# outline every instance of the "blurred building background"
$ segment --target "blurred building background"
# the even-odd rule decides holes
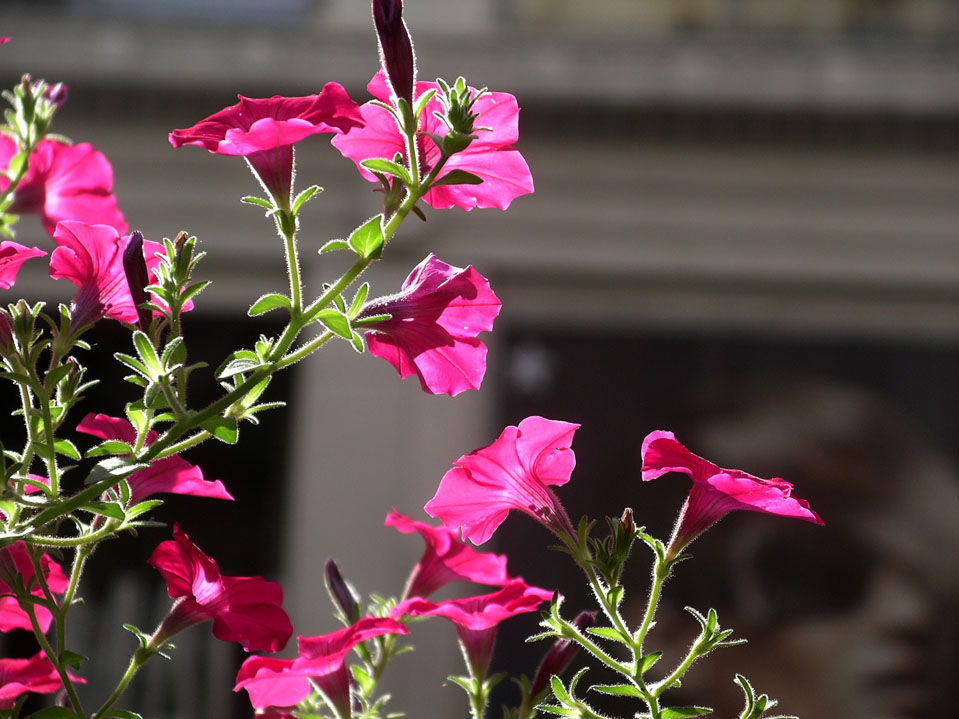
[[[465,75],[471,84],[516,94],[522,109],[519,147],[532,167],[537,193],[517,199],[508,212],[430,212],[427,224],[411,221],[370,276],[374,292],[388,294],[427,253],[482,271],[502,300],[484,390],[453,399],[423,395],[413,379],[400,383],[386,364],[337,346],[302,364],[273,390],[294,402],[292,413],[267,419],[240,447],[192,457],[248,501],[211,527],[207,499],[164,508],[230,573],[280,577],[297,633],[309,635],[333,630],[321,582],[322,562],[331,555],[362,592],[397,592],[421,549],[414,538],[397,539],[381,522],[390,506],[417,516],[451,462],[532,412],[585,424],[577,438],[579,495],[623,497],[622,483],[637,484],[633,505],[642,516],[644,501],[637,475],[641,437],[695,402],[697,388],[730,388],[754,375],[808,378],[874,394],[913,422],[941,468],[957,462],[959,323],[959,1],[938,0],[407,0],[406,16],[416,43],[420,79]],[[360,102],[378,62],[367,1],[356,0],[0,0],[0,33],[14,37],[0,52],[0,79],[9,87],[23,71],[71,86],[56,130],[100,148],[114,164],[118,200],[131,225],[153,240],[188,229],[209,253],[202,273],[215,281],[190,319],[214,367],[231,340],[277,329],[246,324],[245,309],[260,295],[286,286],[279,244],[269,224],[237,199],[258,189],[236,159],[170,147],[165,135],[236,101],[234,95],[307,94],[336,79]],[[347,162],[319,136],[297,145],[299,186],[318,183],[327,189],[306,211],[301,241],[308,286],[315,289],[335,269],[313,251],[378,211],[378,198]],[[163,717],[224,716],[244,709],[227,696],[240,656],[197,629],[176,643],[188,662],[149,667],[136,689]],[[128,553],[129,578],[107,584],[109,566],[89,570],[106,611],[89,608],[76,642],[108,650],[122,669],[133,641],[112,620],[128,607],[149,623],[162,608],[157,581],[137,568],[166,534],[154,532]],[[898,693],[882,706],[836,718],[940,716],[937,693],[956,666],[955,620],[940,626],[945,672],[927,683],[906,657],[926,644],[898,645],[849,692],[876,693],[875,684],[894,684]],[[427,638],[415,654],[396,660],[395,705],[415,716],[455,716],[466,712],[457,688],[440,686],[457,657],[448,626],[421,625]],[[939,618],[955,615],[956,535],[945,532],[936,551],[946,564],[913,577]],[[955,524],[956,474],[944,468],[911,525]],[[16,287],[38,298],[69,299],[69,290],[27,265]],[[554,569],[520,558],[514,571],[549,587]],[[39,224],[24,218],[19,241],[50,248]],[[549,543],[531,524],[508,535],[515,543]],[[830,498],[800,491],[834,527],[845,523],[821,508]],[[881,485],[913,480],[905,470],[873,477]],[[265,457],[283,448],[279,467]],[[669,526],[660,515],[644,523]]]

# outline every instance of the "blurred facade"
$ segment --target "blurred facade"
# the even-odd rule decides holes
[[[297,633],[318,634],[333,629],[320,579],[323,560],[332,555],[361,591],[397,592],[420,550],[415,541],[397,541],[381,523],[390,506],[416,515],[454,458],[488,442],[537,397],[553,397],[558,419],[576,421],[624,398],[590,390],[597,367],[579,347],[666,353],[655,369],[677,386],[729,368],[713,360],[745,341],[753,354],[738,370],[801,370],[776,358],[775,346],[814,348],[812,372],[841,379],[893,397],[941,446],[954,442],[959,339],[959,2],[937,0],[407,0],[406,17],[416,41],[420,78],[466,76],[472,85],[516,93],[522,108],[519,146],[532,167],[537,193],[517,200],[509,212],[430,212],[428,224],[410,223],[370,277],[374,292],[389,293],[429,250],[454,265],[474,264],[489,279],[505,306],[493,334],[485,389],[453,399],[424,396],[413,380],[400,383],[387,365],[336,346],[296,368],[286,393],[295,398],[284,471],[242,477],[246,458],[219,474],[229,484],[268,487],[270,514],[235,519],[259,525],[257,533],[238,526],[210,534],[240,534],[230,571],[279,573]],[[236,95],[307,94],[336,79],[360,102],[378,61],[366,0],[0,0],[0,33],[14,37],[0,55],[0,78],[7,87],[23,72],[70,84],[70,98],[56,126],[65,135],[95,144],[114,163],[118,200],[131,225],[155,240],[186,228],[210,252],[203,272],[215,282],[193,315],[208,336],[239,324],[256,297],[286,285],[278,243],[270,226],[237,199],[258,189],[237,160],[169,146],[165,135],[234,102]],[[314,249],[378,211],[378,198],[323,138],[298,144],[298,182],[327,188],[305,213],[302,256],[314,289],[328,272]],[[199,628],[177,645],[195,661],[193,674],[150,666],[141,679],[144,695],[172,717],[224,715],[237,659],[230,648],[209,648]],[[440,686],[457,656],[448,626],[429,627],[417,653],[397,660],[396,707],[420,715],[453,716],[465,707],[456,689]],[[128,636],[92,617],[88,629],[124,663]],[[16,286],[38,297],[66,299],[68,290],[25,270]],[[125,591],[103,588],[113,608],[140,605],[135,582]],[[21,222],[21,243],[50,245],[37,223]],[[635,384],[637,366],[615,361],[610,368]],[[670,362],[668,352],[694,354],[695,361]],[[562,402],[565,396],[589,397],[592,407]],[[195,526],[186,529],[219,559]],[[140,562],[160,539],[147,538]],[[424,701],[420,681],[437,687]],[[272,436],[261,445],[275,449],[284,440]],[[258,568],[242,563],[255,548]],[[637,427],[637,444],[651,427]]]

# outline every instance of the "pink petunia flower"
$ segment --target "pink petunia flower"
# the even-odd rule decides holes
[[[58,691],[62,685],[62,681],[55,667],[42,651],[29,658],[0,658],[0,710],[11,709],[22,694],[29,692],[47,694]],[[83,679],[69,674],[72,681],[79,683],[86,683]]]
[[[128,227],[113,195],[113,170],[105,156],[87,143],[71,145],[47,137],[39,142],[29,160],[28,170],[13,192],[13,202],[7,211],[16,214],[38,214],[46,231],[53,236],[57,223],[63,220],[75,220],[93,224],[109,225],[119,233],[127,232]],[[13,156],[17,154],[17,142],[9,136],[0,134],[0,169],[6,170]],[[9,186],[9,179],[0,174],[0,192]]]
[[[386,360],[397,370],[402,378],[416,374],[424,391],[434,394],[447,394],[454,396],[468,389],[479,389],[485,374],[487,347],[477,338],[480,332],[491,330],[494,320],[500,311],[501,303],[489,286],[489,282],[470,266],[462,269],[447,265],[430,253],[406,278],[399,293],[372,302],[360,313],[360,319],[379,314],[390,314],[391,318],[376,324],[365,334],[370,354]]]
[[[412,597],[399,603],[390,614],[394,617],[411,616],[443,616],[456,625],[458,636],[470,665],[472,676],[485,676],[495,643],[496,627],[501,621],[520,614],[535,611],[542,602],[550,600],[553,595],[552,591],[528,585],[519,577],[495,592],[478,596],[446,600],[436,603],[421,597]]]
[[[351,99],[341,85],[332,82],[326,84],[320,93],[302,97],[249,98],[239,95],[239,102],[208,117],[189,128],[175,130],[168,135],[172,146],[195,145],[206,148],[209,152],[222,155],[245,156],[268,192],[280,203],[289,204],[293,171],[293,144],[315,133],[344,133],[362,125],[363,120],[357,104]]]
[[[462,580],[488,585],[501,586],[508,584],[511,579],[506,569],[507,559],[505,555],[477,552],[458,538],[458,534],[442,526],[436,527],[412,519],[392,509],[385,519],[385,526],[391,526],[406,534],[418,532],[426,543],[426,549],[409,576],[402,595],[402,600],[413,596],[426,597],[451,581]]]
[[[478,99],[473,108],[478,115],[476,137],[466,149],[452,156],[439,174],[440,179],[456,168],[471,173],[484,180],[479,184],[441,185],[430,190],[423,198],[426,203],[439,210],[456,206],[468,211],[475,207],[506,209],[514,198],[533,191],[532,177],[526,161],[512,146],[518,139],[518,107],[515,97],[507,93],[489,92]],[[405,141],[389,111],[371,101],[360,107],[365,126],[346,135],[333,138],[332,143],[343,155],[356,163],[360,172],[367,180],[377,181],[375,176],[359,164],[364,160],[374,158],[393,159],[397,153],[406,158]],[[421,132],[445,137],[448,127],[433,113],[441,110],[441,103],[435,97],[427,103],[421,117]],[[425,176],[435,165],[441,153],[432,140],[422,135],[419,139],[420,166]],[[377,101],[390,102],[391,91],[383,72],[379,71],[366,87]],[[430,90],[440,88],[435,82],[417,82],[415,86],[417,97]],[[475,95],[475,88],[469,90]]]
[[[282,607],[282,590],[278,584],[259,577],[238,577],[221,575],[216,562],[200,550],[176,524],[173,531],[174,539],[163,542],[152,553],[149,563],[160,572],[167,584],[169,596],[176,600],[150,641],[157,648],[175,634],[192,625],[213,620],[213,636],[225,641],[237,641],[248,651],[280,651],[293,633],[290,619]]]
[[[311,680],[321,688],[326,696],[338,706],[349,705],[349,680],[344,663],[346,657],[357,644],[385,634],[409,634],[408,630],[402,623],[390,618],[364,617],[352,625],[326,635],[311,637],[298,637],[299,655],[296,659],[279,659],[263,657],[250,657],[244,662],[239,671],[234,691],[247,690],[253,707],[259,710],[274,707],[295,707],[312,692]]]
[[[0,289],[10,289],[15,283],[17,274],[22,264],[29,259],[46,255],[47,253],[35,247],[29,248],[12,241],[2,241],[0,245]]]
[[[18,541],[0,549],[0,631],[9,631],[16,628],[33,630],[29,615],[20,605],[13,593],[12,587],[19,577],[33,596],[43,597],[44,593],[35,578],[35,569],[24,542]],[[69,581],[59,564],[44,553],[40,562],[44,578],[50,591],[55,594],[61,594],[66,591]],[[47,608],[39,604],[34,604],[35,617],[42,631],[46,633],[52,621],[52,615]]]
[[[430,516],[437,517],[451,530],[462,529],[463,537],[479,544],[485,542],[505,519],[510,510],[516,509],[526,513],[560,536],[574,537],[575,533],[566,512],[550,487],[567,483],[575,464],[575,456],[570,446],[575,431],[580,425],[533,416],[525,419],[517,426],[508,426],[494,443],[459,458],[444,476],[434,497],[426,504],[425,509]]]
[[[686,473],[693,481],[693,486],[676,523],[667,553],[671,557],[675,557],[700,534],[732,510],[744,510],[795,518],[822,525],[821,517],[809,508],[808,502],[791,496],[793,485],[780,478],[763,479],[738,470],[723,469],[705,459],[694,454],[676,440],[672,432],[659,430],[650,433],[644,440],[642,447],[642,479],[648,481],[670,472]]]
[[[0,45],[2,45],[8,43],[11,39],[11,38],[7,36],[4,36],[0,37]]]
[[[159,493],[170,493],[233,500],[232,496],[220,480],[205,480],[200,467],[188,463],[176,454],[152,462],[149,467],[136,471],[127,478],[131,493],[131,503],[136,503],[151,495]],[[120,440],[133,446],[136,441],[136,430],[128,420],[90,412],[77,427],[78,431],[107,440]],[[146,447],[156,441],[158,434],[150,429],[145,440]]]
[[[58,246],[51,255],[50,276],[56,279],[67,279],[80,288],[74,299],[71,315],[74,326],[81,327],[104,317],[130,323],[138,322],[138,315],[123,267],[123,253],[130,238],[120,236],[114,228],[106,225],[92,225],[76,221],[61,221],[52,235]],[[151,279],[165,252],[163,244],[144,240],[142,248]],[[186,303],[183,310],[192,309],[192,303]]]

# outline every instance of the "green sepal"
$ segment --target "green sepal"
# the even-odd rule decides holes
[[[7,172],[8,176],[12,179],[18,176],[24,168],[27,162],[29,155],[28,151],[21,151],[12,157],[8,164]]]
[[[291,214],[295,217],[299,212],[305,203],[324,190],[323,188],[317,185],[313,185],[300,192],[294,200],[291,207]]]
[[[643,693],[636,687],[628,684],[619,684],[617,685],[593,685],[590,689],[603,694],[621,696],[628,696],[640,698],[643,697]]]
[[[709,707],[691,706],[686,706],[682,707],[672,707],[663,709],[661,715],[661,719],[682,719],[690,717],[698,717],[709,713],[713,710]]]
[[[371,171],[393,176],[398,178],[404,182],[408,186],[412,184],[412,180],[406,168],[395,162],[381,158],[371,158],[362,161],[360,164],[366,169]]]
[[[276,293],[272,293],[261,296],[248,310],[248,316],[253,317],[281,307],[289,310],[293,306],[290,298],[282,294]]]
[[[362,259],[379,258],[385,239],[382,226],[382,215],[376,215],[353,231],[347,241],[351,249]]]
[[[212,436],[221,441],[228,444],[236,444],[238,437],[238,428],[236,418],[217,416],[205,421],[200,424],[201,428],[209,432]]]
[[[340,239],[335,239],[327,242],[317,251],[321,254],[334,251],[343,250],[352,250],[349,244],[346,240]]]
[[[472,173],[459,169],[453,169],[438,179],[431,183],[431,187],[446,185],[460,185],[464,184],[471,185],[477,185],[484,182],[482,178]]]
[[[258,206],[270,211],[276,209],[273,203],[266,199],[254,196],[246,196],[241,198],[241,202],[247,204]]]
[[[318,320],[331,331],[343,338],[352,341],[352,331],[349,320],[343,313],[338,310],[331,308],[327,308],[317,313],[316,318]]]
[[[126,518],[124,510],[118,503],[112,502],[89,502],[78,508],[82,510],[122,521]]]

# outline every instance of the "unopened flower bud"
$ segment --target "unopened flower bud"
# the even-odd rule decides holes
[[[382,66],[396,97],[405,99],[412,108],[415,77],[415,60],[411,39],[402,15],[402,0],[373,0],[372,5],[373,18],[378,40]]]
[[[42,97],[48,102],[58,109],[66,102],[68,95],[68,86],[64,83],[60,82],[45,88]]]
[[[539,703],[550,685],[550,680],[552,676],[561,674],[569,665],[581,646],[576,641],[565,639],[560,639],[549,649],[538,667],[532,682],[529,697],[529,702]],[[575,617],[572,623],[581,633],[595,625],[596,612],[583,611]]]
[[[151,311],[141,306],[150,300],[145,288],[150,284],[148,272],[143,250],[143,235],[138,231],[133,231],[124,250],[122,259],[124,272],[137,313],[139,328],[146,333],[149,327],[151,319]]]
[[[355,622],[360,618],[360,609],[356,592],[352,587],[342,576],[336,564],[333,559],[328,559],[325,565],[324,577],[327,590],[332,600],[340,609],[348,621]]]
[[[636,527],[634,519],[633,511],[630,507],[625,508],[620,521],[620,526],[622,534],[628,537],[633,535],[636,531]]]

